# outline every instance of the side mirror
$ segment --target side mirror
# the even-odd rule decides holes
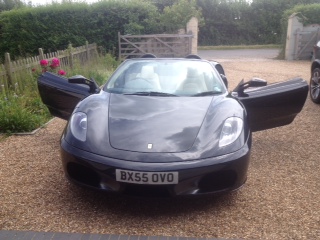
[[[247,82],[244,82],[243,79],[233,91],[234,92],[238,94],[238,96],[239,96],[243,97],[248,95],[245,92],[244,94],[244,90],[250,87],[262,87],[267,85],[267,81],[263,79],[257,78],[253,78]]]
[[[99,91],[99,87],[96,82],[92,79],[90,79],[90,80],[81,75],[76,75],[67,79],[69,83],[82,84],[88,85],[90,88],[90,93],[98,93]]]

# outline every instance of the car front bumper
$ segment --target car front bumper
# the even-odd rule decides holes
[[[213,194],[232,191],[241,187],[246,181],[250,155],[250,147],[247,143],[239,150],[235,152],[221,156],[203,159],[170,163],[152,163],[127,161],[119,159],[109,158],[82,150],[74,147],[63,139],[61,141],[61,154],[64,171],[67,178],[71,181],[77,184],[96,189],[111,192],[137,196],[169,196],[190,195]],[[151,185],[127,183],[116,181],[116,169],[145,172],[178,172],[180,181],[176,184],[160,185]]]

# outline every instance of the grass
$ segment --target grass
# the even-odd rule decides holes
[[[229,46],[225,45],[215,46],[198,46],[198,50],[226,50],[243,49],[268,49],[277,48],[281,48],[281,46],[280,45],[270,44],[268,45],[239,45]]]
[[[51,117],[46,108],[42,103],[40,97],[32,97],[24,95],[18,96],[13,95],[6,99],[0,101],[0,132],[9,134],[13,133],[22,132],[30,132],[47,122]]]
[[[106,56],[100,57],[98,58],[88,64],[84,66],[80,64],[77,62],[75,62],[73,69],[69,69],[67,72],[69,77],[71,76],[78,75],[82,75],[88,78],[92,78],[100,85],[104,84],[114,71],[117,66],[119,65],[119,61],[116,60],[112,55],[108,54],[104,55]]]
[[[1,88],[0,89],[0,134],[10,134],[15,133],[30,132],[42,126],[52,118],[46,106],[42,103],[37,86],[37,80],[39,73],[32,74],[26,71],[15,77],[15,79],[11,87],[7,87],[8,84],[0,81]],[[117,66],[119,64],[110,54],[105,55],[107,56],[99,57],[88,64],[84,66],[76,63],[72,69],[64,69],[67,73],[68,78],[74,75],[82,75],[88,78],[94,78],[100,86],[109,78],[109,77]]]
[[[2,87],[0,91],[0,133],[10,134],[20,132],[28,132],[33,130],[37,128],[43,124],[51,118],[51,117],[47,109],[42,103],[39,95],[37,91],[36,77],[26,71],[24,71],[19,74],[15,75],[12,86],[4,82],[0,82]]]

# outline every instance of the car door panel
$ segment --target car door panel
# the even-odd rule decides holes
[[[44,72],[38,79],[38,89],[43,103],[47,106],[49,110],[52,115],[66,120],[69,118],[78,102],[84,98],[90,95],[88,86],[83,84],[77,84],[69,83],[67,79],[54,74],[49,72]]]
[[[308,93],[308,83],[300,78],[296,78],[287,81],[268,85],[266,86],[253,89],[247,89],[242,96],[236,96],[236,98],[240,100],[247,110],[248,118],[248,123],[252,131],[258,131],[286,125],[291,123],[299,112],[302,110]]]

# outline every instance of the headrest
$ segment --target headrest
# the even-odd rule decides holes
[[[200,75],[199,71],[195,68],[188,68],[187,73],[187,78],[194,78],[199,76]]]
[[[148,66],[143,66],[141,70],[141,77],[144,78],[152,78],[154,74],[154,70],[153,66],[150,66],[146,65]]]

